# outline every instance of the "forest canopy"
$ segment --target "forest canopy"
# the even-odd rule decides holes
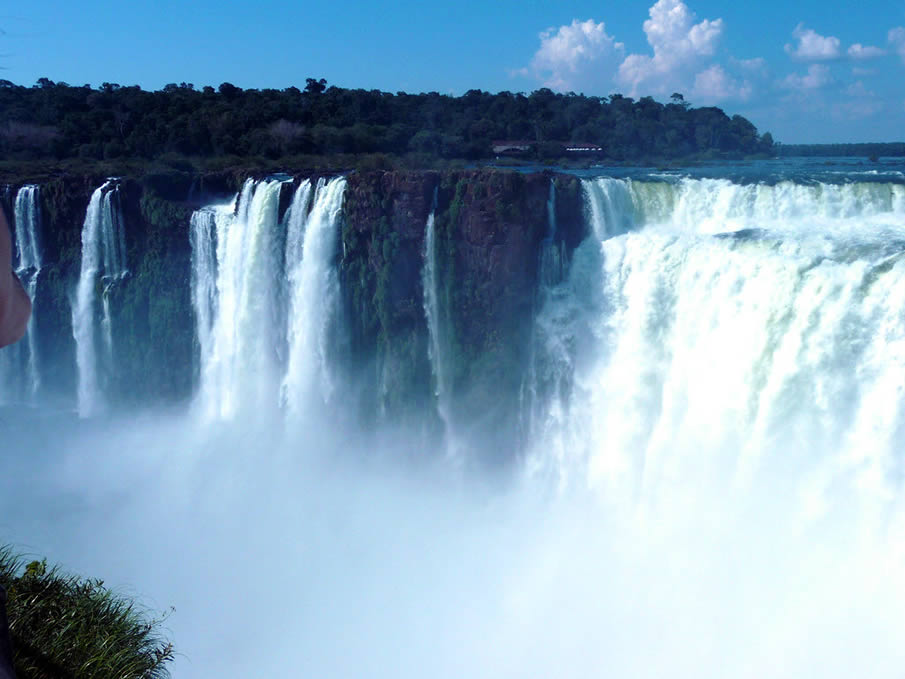
[[[578,153],[618,161],[755,155],[772,152],[773,140],[769,133],[761,135],[752,123],[740,115],[729,116],[717,107],[693,107],[677,92],[666,105],[646,96],[636,100],[619,94],[603,97],[555,93],[545,87],[529,94],[472,90],[459,97],[436,93],[411,94],[329,87],[324,79],[308,78],[304,89],[242,89],[229,83],[197,89],[190,83],[171,84],[156,92],[105,82],[99,88],[72,86],[42,78],[31,88],[0,79],[0,155],[6,160],[38,161],[135,159],[148,161],[164,157],[254,159],[276,160],[301,156],[362,155],[369,154],[478,161],[499,155],[500,140],[523,144],[516,153],[536,160],[555,159],[569,155],[568,147],[582,146]]]

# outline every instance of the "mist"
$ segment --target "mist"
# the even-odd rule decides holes
[[[590,489],[551,494],[538,482],[518,475],[502,485],[449,473],[442,462],[413,466],[392,463],[395,452],[308,450],[276,433],[240,426],[198,428],[180,414],[149,414],[86,424],[61,416],[42,420],[38,445],[33,428],[24,427],[12,444],[28,453],[26,475],[22,459],[5,455],[0,513],[18,520],[1,526],[19,545],[138,597],[153,610],[175,607],[166,623],[181,654],[173,668],[174,677],[312,676],[584,676],[604,673],[616,676],[895,676],[905,655],[901,646],[903,589],[901,517],[897,511],[872,524],[849,510],[809,523],[792,511],[799,498],[784,484],[767,482],[747,496],[733,496],[728,483],[694,487],[695,500],[674,511],[653,511],[643,504],[618,510]]]
[[[73,407],[4,406],[0,418],[7,454],[0,457],[0,537],[75,573],[98,578],[156,612],[173,609],[165,622],[178,651],[173,677],[586,677],[898,677],[905,660],[905,518],[902,502],[902,456],[905,439],[905,272],[902,186],[878,183],[742,185],[720,180],[645,181],[593,179],[582,182],[590,235],[568,255],[555,241],[555,208],[542,254],[530,357],[519,402],[521,439],[481,441],[488,423],[466,420],[446,377],[455,352],[442,324],[430,247],[423,252],[425,351],[434,382],[406,418],[359,422],[355,385],[337,356],[339,282],[334,269],[345,179],[299,184],[285,224],[279,222],[280,179],[247,182],[233,206],[200,209],[192,219],[192,294],[199,354],[194,398],[170,409],[124,408],[78,393],[94,416],[81,420]],[[100,351],[78,369],[99,370],[108,358]]]

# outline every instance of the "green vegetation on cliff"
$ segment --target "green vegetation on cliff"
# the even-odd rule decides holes
[[[163,637],[160,618],[151,617],[133,601],[112,592],[99,580],[85,579],[63,573],[55,567],[49,568],[44,560],[27,563],[8,547],[0,547],[0,583],[8,594],[7,609],[13,646],[15,669],[19,679],[44,679],[69,677],[83,679],[163,679],[170,676],[166,665],[175,658],[173,646]]]
[[[251,161],[259,165],[279,160],[288,167],[322,167],[329,158],[335,167],[352,166],[362,169],[381,169],[390,165],[431,166],[439,161],[488,159],[494,157],[493,141],[510,139],[530,146],[522,155],[541,161],[554,161],[570,156],[562,144],[594,145],[601,148],[591,156],[619,161],[749,155],[770,152],[773,140],[740,115],[730,117],[716,107],[693,108],[677,93],[667,105],[645,96],[637,101],[618,94],[602,97],[555,93],[545,87],[530,94],[473,90],[458,98],[437,93],[413,94],[336,88],[310,78],[304,91],[291,87],[284,90],[243,90],[228,83],[196,90],[192,84],[169,85],[159,92],[105,83],[98,90],[88,86],[75,87],[42,78],[31,88],[0,80],[0,157],[16,162],[35,161],[62,163],[79,159],[87,163],[112,162],[128,167],[152,161],[179,169],[228,167]]]
[[[431,410],[438,393],[428,358],[428,332],[422,276],[426,257],[433,254],[439,302],[439,329],[442,355],[434,358],[444,366],[446,395],[455,405],[447,415],[487,427],[486,435],[504,440],[517,427],[516,406],[530,349],[531,325],[538,279],[538,254],[541,241],[549,235],[547,203],[552,182],[556,187],[557,246],[568,256],[585,235],[581,182],[574,176],[550,173],[523,173],[487,169],[440,172],[363,172],[350,175],[345,196],[341,270],[345,308],[350,323],[352,352],[363,379],[362,413],[367,417],[397,418],[416,408]],[[425,228],[432,209],[434,214],[434,253],[425,251]]]

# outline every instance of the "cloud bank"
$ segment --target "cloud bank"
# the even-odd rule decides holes
[[[549,28],[539,34],[540,44],[527,67],[511,72],[531,79],[558,91],[576,91],[601,95],[619,92],[631,97],[653,96],[663,100],[675,92],[683,93],[697,105],[724,105],[729,101],[741,106],[743,114],[756,116],[763,129],[776,128],[770,117],[797,127],[803,138],[814,138],[817,134],[801,122],[806,116],[822,113],[853,121],[897,107],[879,82],[886,64],[868,64],[898,57],[905,65],[905,25],[889,29],[885,46],[865,41],[844,42],[839,36],[822,34],[801,20],[791,32],[792,40],[783,46],[786,56],[805,70],[791,69],[792,64],[768,63],[763,56],[733,54],[726,21],[720,17],[699,18],[685,0],[657,0],[650,7],[641,28],[649,50],[629,49],[614,25],[593,19],[575,19],[569,24]],[[891,119],[883,122],[888,136],[901,126]],[[835,137],[837,126],[826,126],[826,133]]]
[[[604,22],[596,23],[591,19],[581,22],[576,19],[569,25],[562,26],[557,29],[551,28],[540,33],[541,46],[533,58],[529,71],[544,82],[546,86],[560,90],[575,89],[584,79],[586,68],[600,71],[607,60],[619,61],[624,53],[624,45],[606,33]]]
[[[808,67],[806,75],[791,74],[781,81],[780,85],[786,89],[797,90],[814,90],[822,88],[832,82],[832,78],[830,74],[830,70],[826,65],[820,64],[813,64]]]
[[[695,24],[695,14],[680,0],[660,0],[650,8],[650,17],[642,26],[654,54],[630,54],[620,66],[615,80],[628,87],[631,95],[635,96],[641,91],[662,93],[674,86],[676,78],[714,54],[724,28],[723,19],[705,20]],[[713,86],[715,80],[725,80],[723,76],[710,72],[702,77]]]
[[[878,47],[872,46],[864,46],[859,43],[855,43],[848,48],[847,53],[850,58],[857,60],[863,60],[877,58],[885,55],[886,51]]]
[[[893,49],[901,58],[904,64],[905,62],[905,27],[900,26],[890,30],[888,34],[888,41]]]
[[[642,28],[651,52],[626,54],[625,45],[607,32],[604,22],[574,19],[571,24],[549,28],[539,34],[540,44],[528,67],[517,70],[514,74],[531,77],[558,91],[577,90],[590,87],[606,91],[618,86],[632,96],[652,94],[667,95],[675,91],[685,91],[712,102],[728,98],[747,98],[753,92],[750,82],[731,73],[726,66],[714,62],[714,57],[724,33],[725,25],[721,18],[700,20],[683,0],[659,0],[649,8],[649,16]],[[756,58],[738,62],[738,71],[763,71],[763,59]]]
[[[821,36],[812,29],[805,29],[803,24],[799,23],[792,35],[797,41],[797,46],[785,44],[785,51],[794,58],[799,60],[816,61],[832,60],[841,57],[841,42],[838,38],[830,36]]]

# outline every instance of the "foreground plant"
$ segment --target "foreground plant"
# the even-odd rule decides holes
[[[8,591],[7,609],[14,652],[14,661],[18,679],[61,679],[71,677],[81,679],[161,679],[169,677],[167,665],[174,657],[173,645],[161,634],[162,617],[154,617],[131,600],[111,592],[101,580],[85,579],[63,573],[56,567],[48,568],[45,560],[28,563],[8,547],[0,547],[0,584]]]

